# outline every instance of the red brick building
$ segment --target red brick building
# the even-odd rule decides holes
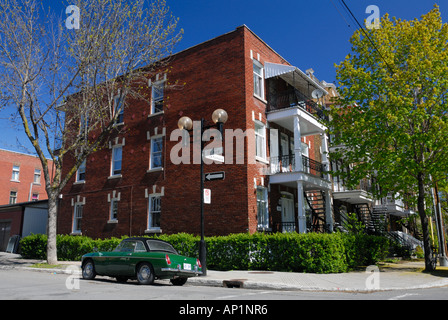
[[[226,110],[229,117],[223,128],[246,134],[243,153],[239,152],[235,137],[233,151],[224,148],[225,163],[205,164],[205,173],[225,171],[225,180],[205,181],[205,188],[211,189],[211,204],[205,204],[205,235],[263,231],[299,232],[331,230],[333,226],[330,194],[331,184],[328,176],[322,173],[328,164],[326,156],[327,145],[322,108],[316,101],[327,93],[324,87],[310,76],[290,64],[244,25],[233,31],[173,55],[169,65],[148,81],[148,92],[152,98],[151,103],[133,102],[124,110],[122,122],[127,129],[125,134],[118,134],[110,139],[109,147],[89,156],[85,164],[63,191],[58,218],[58,232],[99,237],[185,232],[200,234],[200,165],[195,163],[193,151],[189,154],[190,164],[174,164],[172,151],[179,143],[178,137],[171,139],[172,132],[176,129],[179,118],[186,115],[196,122],[203,118],[210,122],[213,111],[218,108]],[[70,159],[64,159],[64,165],[71,166]],[[179,83],[176,89],[166,83]]]
[[[45,181],[41,163],[38,157],[22,153],[5,150],[0,149],[0,205],[12,204],[32,201],[45,200],[48,198],[45,190]],[[51,172],[52,170],[52,161],[48,159]]]

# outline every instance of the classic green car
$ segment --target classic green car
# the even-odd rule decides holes
[[[202,266],[198,259],[186,257],[178,254],[171,244],[161,240],[139,237],[123,239],[113,252],[95,252],[86,254],[82,258],[82,278],[89,280],[94,279],[96,275],[115,277],[120,282],[125,282],[129,279],[137,279],[140,284],[152,284],[155,279],[169,279],[173,285],[184,285],[189,277],[193,277],[202,274]]]

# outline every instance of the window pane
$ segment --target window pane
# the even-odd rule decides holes
[[[13,166],[12,176],[11,180],[15,181],[19,181],[19,178],[20,166]]]
[[[112,175],[116,175],[121,174],[122,162],[122,147],[115,147],[117,148],[113,148],[112,171]]]
[[[151,196],[149,200],[149,205],[148,224],[148,228],[160,228],[160,224],[161,204],[161,197],[159,196]]]
[[[162,112],[163,111],[164,91],[164,83],[161,83],[157,84],[153,84],[152,89],[152,113]]]
[[[162,167],[162,158],[163,142],[163,138],[157,138],[151,140],[151,169],[158,168]]]

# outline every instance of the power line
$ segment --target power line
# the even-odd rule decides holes
[[[392,73],[390,74],[394,74],[393,70],[384,58],[383,56],[371,38],[368,34],[364,29],[350,9],[347,5],[344,0],[340,0],[348,11],[352,17],[356,22],[361,30],[365,36],[369,41],[372,45],[373,47],[378,53],[380,57],[386,65],[389,70]]]

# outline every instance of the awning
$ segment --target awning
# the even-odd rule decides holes
[[[264,67],[265,79],[276,77],[280,77],[294,87],[299,87],[306,88],[309,84],[316,89],[319,89],[323,91],[326,96],[328,93],[319,83],[312,79],[297,67],[293,66],[279,64],[267,62],[265,62]]]

